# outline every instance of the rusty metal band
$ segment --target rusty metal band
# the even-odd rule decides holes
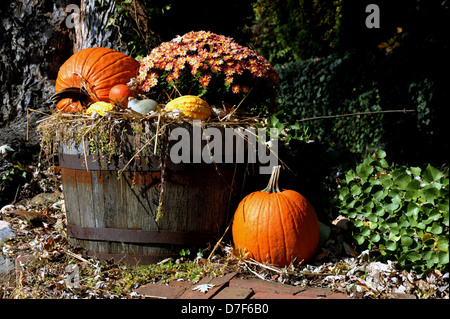
[[[107,228],[85,227],[69,224],[67,228],[68,235],[77,239],[86,240],[91,240],[113,242],[152,244],[164,244],[187,245],[201,245],[216,240],[216,236],[212,234],[196,232],[155,231],[146,230],[130,229]]]
[[[160,171],[160,161],[158,157],[152,156],[148,158],[149,160],[142,163],[136,163],[136,165],[127,165],[127,161],[123,159],[117,160],[110,163],[106,163],[97,157],[90,155],[84,156],[76,154],[69,154],[59,153],[59,165],[63,168],[73,169],[80,170],[85,170],[87,169],[95,171],[117,171],[122,169],[134,171],[136,170],[136,166],[139,166],[139,170],[146,171]],[[170,167],[174,170],[182,169],[182,167],[173,166],[174,164]]]

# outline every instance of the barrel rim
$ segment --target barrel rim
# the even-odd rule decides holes
[[[121,159],[118,164],[113,163],[104,163],[98,157],[91,155],[84,156],[75,154],[71,154],[59,153],[59,166],[62,168],[78,170],[101,171],[132,171],[155,172],[161,172],[161,165],[160,158],[156,156],[148,156],[146,159],[138,160],[132,165],[127,165],[127,161]],[[186,171],[211,169],[215,170],[220,169],[233,169],[236,164],[234,163],[203,163],[205,162],[197,163],[174,163],[168,158],[166,160],[165,169],[169,171]]]

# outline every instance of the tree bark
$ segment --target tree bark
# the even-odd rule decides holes
[[[75,37],[74,38],[74,52],[87,48],[98,46],[101,47],[108,47],[127,54],[127,43],[122,41],[122,33],[127,27],[127,23],[122,17],[117,14],[117,9],[112,1],[105,1],[100,9],[95,7],[95,0],[81,0],[79,11],[76,10],[73,12]],[[115,25],[121,25],[120,29],[107,27],[109,22],[115,20]]]

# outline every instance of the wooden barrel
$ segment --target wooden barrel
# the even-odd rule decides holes
[[[206,248],[207,243],[214,245],[223,234],[232,216],[230,199],[236,198],[238,186],[243,177],[245,164],[183,163],[174,164],[167,156],[164,174],[161,211],[157,211],[160,202],[161,178],[160,157],[151,155],[139,157],[139,164],[127,165],[129,159],[135,154],[131,151],[105,163],[100,160],[99,154],[92,154],[86,151],[82,145],[77,145],[72,141],[67,143],[61,143],[59,149],[59,162],[61,170],[67,218],[67,230],[72,244],[80,246],[87,250],[88,254],[103,260],[112,259],[130,264],[150,264],[169,257],[178,257],[181,249],[197,247]],[[121,149],[136,150],[136,147],[130,146]],[[133,138],[128,138],[127,143],[133,144]],[[119,169],[124,169],[119,179],[118,174]],[[119,137],[123,141],[123,134]]]

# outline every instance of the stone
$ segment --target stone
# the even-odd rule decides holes
[[[14,262],[7,258],[2,255],[0,255],[0,277],[9,275],[9,274],[15,270],[15,267]]]
[[[2,255],[0,255],[0,282],[3,282],[8,281],[9,275],[13,272],[15,268],[14,264],[11,260],[6,257]],[[15,236],[15,234],[13,230],[9,225],[7,222],[0,220],[0,246],[1,248],[3,242],[6,240]]]
[[[58,191],[56,191],[52,193],[42,193],[35,196],[31,199],[31,204],[38,205],[44,205],[50,203],[56,202],[59,199],[57,198],[62,196],[62,193]]]
[[[7,222],[0,220],[0,245],[5,240],[11,238],[15,236],[15,234],[13,230],[9,225]]]

